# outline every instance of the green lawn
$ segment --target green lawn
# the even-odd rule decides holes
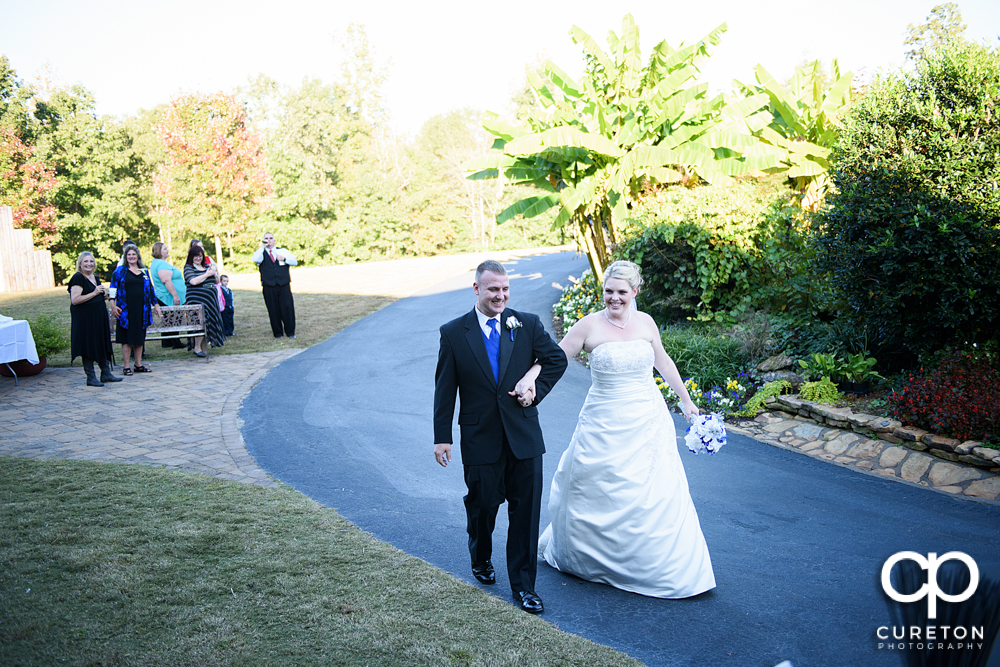
[[[567,633],[376,539],[328,509],[287,487],[273,489],[214,480],[193,474],[120,464],[0,457],[0,665],[346,665],[620,666],[642,664],[611,649]],[[272,338],[260,291],[236,291],[236,336],[212,354],[230,354],[312,346],[393,301],[394,297],[296,293],[297,340]],[[69,330],[69,298],[64,287],[28,293],[0,294],[0,312],[23,319],[48,312]],[[187,351],[164,350],[156,343],[149,346],[150,360],[191,356]],[[66,352],[48,361],[54,365],[69,365]]]
[[[223,348],[212,348],[211,354],[237,354],[269,351],[290,348],[307,348],[325,340],[352,323],[396,300],[394,297],[306,293],[294,295],[297,325],[296,339],[275,339],[270,329],[261,290],[234,290],[235,310],[235,337],[228,338]],[[68,337],[70,329],[70,310],[69,295],[64,286],[45,290],[0,294],[0,313],[19,319],[33,320],[38,314],[47,314],[63,326]],[[150,342],[143,357],[153,360],[193,357],[193,352],[162,348],[160,342]],[[48,366],[70,366],[70,356],[69,350],[48,358]],[[121,363],[120,347],[116,346],[115,352],[117,363]]]
[[[376,539],[326,508],[287,487],[272,489],[139,466],[78,461],[0,458],[0,664],[7,665],[464,665],[582,665],[609,666],[641,665],[623,654],[563,631]]]

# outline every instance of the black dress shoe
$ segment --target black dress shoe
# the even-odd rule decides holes
[[[539,597],[532,591],[520,591],[513,593],[514,599],[521,609],[532,614],[541,614],[544,610],[543,603]]]
[[[480,562],[474,562],[472,565],[472,571],[474,576],[479,582],[488,585],[496,584],[495,572],[494,568],[490,560]]]

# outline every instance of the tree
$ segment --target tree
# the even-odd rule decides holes
[[[31,101],[34,94],[32,88],[20,81],[6,56],[0,53],[0,128],[6,128],[12,131],[19,137],[30,144],[33,137],[31,133],[32,128]]]
[[[916,61],[923,59],[932,51],[956,39],[962,39],[967,26],[962,21],[961,11],[957,4],[951,2],[933,7],[925,22],[919,25],[909,24],[907,28],[907,34],[903,44],[912,48],[906,54],[909,59]]]
[[[769,110],[773,117],[772,123],[756,132],[762,141],[788,151],[783,168],[771,170],[777,173],[783,170],[800,196],[799,202],[804,210],[815,212],[829,189],[829,150],[836,142],[842,120],[850,105],[852,72],[841,74],[837,61],[832,62],[832,76],[828,77],[822,63],[818,60],[803,66],[797,66],[791,79],[783,86],[758,63],[755,72],[759,86],[742,86],[747,95],[766,93],[769,99]]]
[[[36,100],[37,151],[54,170],[55,184],[50,199],[58,210],[58,234],[50,240],[54,261],[64,275],[72,274],[79,251],[88,250],[96,255],[100,271],[108,270],[118,260],[122,241],[128,237],[144,246],[154,240],[155,232],[150,216],[152,206],[150,185],[153,165],[134,149],[129,126],[110,117],[97,118],[93,96],[81,86],[55,88],[46,98]]]
[[[157,172],[154,183],[160,206],[157,211],[162,237],[172,246],[172,234],[182,229],[205,232],[213,236],[218,260],[222,260],[221,234],[227,238],[229,257],[233,258],[233,236],[244,228],[247,219],[270,205],[272,182],[264,164],[263,148],[259,135],[248,127],[244,110],[234,96],[219,93],[210,95],[187,95],[174,100],[168,107],[158,128],[165,149],[166,161]]]
[[[1000,100],[1000,50],[957,39],[929,52],[917,62],[915,71],[876,79],[865,98],[851,111],[833,155],[832,177],[838,191],[831,199],[820,240],[835,288],[843,295],[859,322],[876,333],[883,344],[913,352],[934,350],[953,342],[979,342],[995,337],[1000,318],[1000,152],[1000,124],[996,123]]]
[[[0,205],[11,206],[14,227],[31,229],[34,243],[47,247],[56,234],[56,207],[51,204],[50,197],[56,183],[52,169],[35,157],[33,148],[25,144],[12,128],[0,126]]]
[[[623,17],[621,36],[609,33],[610,56],[578,26],[571,30],[572,39],[584,48],[587,66],[583,80],[577,83],[552,62],[545,63],[543,76],[528,76],[543,112],[530,115],[525,126],[511,126],[490,115],[483,124],[496,138],[494,155],[470,164],[471,179],[497,178],[502,174],[511,183],[532,185],[546,193],[522,199],[498,215],[498,224],[517,216],[532,217],[558,206],[557,226],[573,226],[596,274],[601,274],[633,205],[639,201],[645,184],[693,183],[700,180],[719,185],[729,184],[734,176],[753,174],[778,167],[788,152],[760,142],[754,133],[771,123],[765,93],[739,99],[708,95],[708,83],[694,83],[711,46],[717,44],[726,28],[724,24],[694,44],[675,49],[660,41],[644,65],[639,47],[639,29],[630,15]]]
[[[6,205],[11,207],[15,227],[31,229],[35,243],[47,246],[56,233],[56,210],[50,200],[55,181],[52,169],[36,152],[33,145],[35,123],[31,111],[35,91],[20,81],[6,56],[0,54],[0,205]]]

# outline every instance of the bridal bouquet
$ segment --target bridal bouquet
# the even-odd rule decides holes
[[[694,416],[693,420],[687,431],[684,442],[692,453],[707,453],[713,456],[726,442],[726,431],[721,417],[713,414]]]

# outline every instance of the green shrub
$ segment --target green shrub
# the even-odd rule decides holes
[[[826,377],[833,381],[838,381],[842,380],[846,371],[845,362],[836,355],[832,354],[818,353],[812,353],[808,359],[800,359],[799,364],[803,370],[803,374],[808,378],[819,378]]]
[[[758,411],[764,407],[766,399],[770,397],[775,397],[787,392],[791,392],[792,386],[787,380],[777,380],[763,385],[752,397],[746,404],[744,408],[735,414],[745,417],[752,417],[756,416]]]
[[[70,347],[68,332],[49,315],[42,313],[29,323],[36,350],[39,357],[51,357],[64,351]]]
[[[840,400],[842,396],[838,390],[836,385],[831,381],[829,377],[823,377],[821,380],[813,382],[807,382],[803,384],[800,390],[800,395],[802,399],[829,404],[833,404]]]
[[[632,226],[617,247],[617,256],[634,261],[642,267],[645,284],[637,303],[659,321],[669,322],[687,318],[728,321],[754,310],[784,311],[814,314],[828,307],[831,300],[824,291],[825,281],[815,279],[814,218],[792,205],[790,190],[769,179],[758,181],[747,179],[727,188],[709,187],[668,189],[636,212]]]
[[[966,42],[956,42],[942,47],[917,63],[916,72],[877,78],[864,99],[849,114],[832,157],[834,164],[831,174],[838,191],[831,199],[820,241],[824,263],[837,289],[862,326],[875,333],[879,343],[920,353],[941,348],[955,340],[981,341],[990,337],[1000,324],[1000,70],[1000,50]]]
[[[714,385],[725,387],[729,378],[737,378],[746,367],[749,361],[741,351],[739,341],[727,335],[718,328],[701,325],[673,325],[664,328],[661,337],[665,350],[675,363],[682,377],[692,379],[702,391],[707,391]]]

